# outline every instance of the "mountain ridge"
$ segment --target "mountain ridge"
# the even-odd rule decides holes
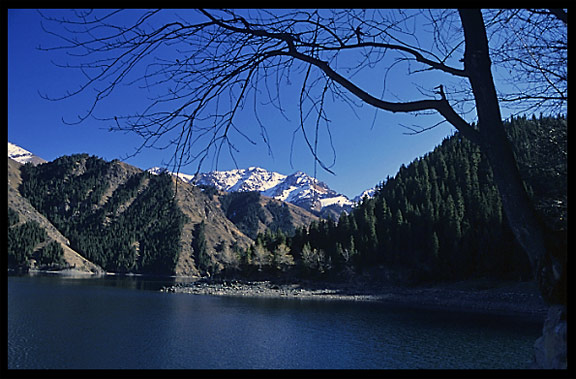
[[[375,189],[368,189],[352,199],[331,189],[327,184],[301,171],[297,171],[288,175],[268,170],[257,166],[253,166],[245,169],[219,170],[192,175],[184,173],[174,173],[160,167],[152,167],[145,171],[155,174],[166,172],[178,177],[185,182],[203,186],[210,186],[226,192],[250,192],[255,191],[265,196],[296,205],[320,217],[329,217],[338,218],[342,211],[347,213],[368,194],[370,198]],[[8,142],[8,157],[22,164],[30,163],[34,165],[46,163],[47,161],[31,152],[15,144]]]
[[[77,272],[93,273],[98,274],[105,272],[101,267],[88,260],[79,253],[70,247],[70,242],[48,219],[34,208],[27,199],[22,196],[18,189],[22,181],[20,173],[21,163],[9,157],[8,162],[8,207],[18,215],[19,223],[26,223],[31,221],[37,223],[47,234],[46,242],[54,241],[62,247],[63,251],[63,259],[70,268]]]
[[[180,183],[178,192],[173,191],[176,179],[169,176],[152,177],[143,170],[119,161],[108,162],[83,153],[71,156],[65,156],[38,166],[22,165],[9,158],[9,207],[19,215],[20,221],[27,222],[40,219],[42,229],[58,231],[58,236],[52,237],[63,249],[70,248],[85,260],[100,268],[99,272],[136,273],[188,276],[202,275],[196,253],[192,247],[192,233],[199,223],[206,222],[205,238],[207,255],[217,266],[219,247],[237,245],[246,248],[252,241],[245,235],[221,212],[219,204],[196,187]],[[27,258],[23,264],[34,269],[34,262],[39,246],[26,252]],[[70,267],[73,263],[65,257],[64,268]],[[80,271],[97,271],[93,269]]]
[[[349,212],[356,204],[346,196],[331,189],[327,184],[300,171],[287,175],[253,166],[246,169],[239,169],[215,171],[193,175],[178,173],[177,176],[184,181],[197,185],[214,187],[219,190],[229,192],[258,192],[263,195],[274,199],[284,201],[301,207],[319,216],[331,215],[337,217],[343,211]],[[159,173],[167,170],[154,166],[147,171],[154,173]]]
[[[223,260],[233,261],[237,249],[246,249],[257,235],[271,228],[289,233],[302,225],[317,220],[316,216],[294,205],[258,195],[248,202],[241,199],[231,208],[229,196],[235,193],[212,191],[181,181],[173,175],[155,175],[118,160],[108,161],[86,154],[76,154],[39,165],[22,164],[8,157],[8,203],[13,222],[9,224],[13,257],[18,268],[37,268],[45,245],[54,241],[63,251],[63,260],[57,265],[91,273],[118,272],[165,274],[181,276],[201,276],[209,272],[218,272],[223,266]],[[31,222],[34,230],[49,234],[42,243],[24,248],[17,247],[24,231],[20,226]],[[202,227],[203,253],[199,254],[199,247],[195,245],[200,224]],[[16,154],[22,158],[31,154]]]

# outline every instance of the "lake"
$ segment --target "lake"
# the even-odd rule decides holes
[[[74,278],[59,276],[9,276],[8,281],[8,369],[328,369],[529,369],[535,340],[540,336],[542,322],[526,317],[426,310],[384,304],[340,301],[220,297],[159,292],[160,287],[174,283],[158,279],[132,277]]]

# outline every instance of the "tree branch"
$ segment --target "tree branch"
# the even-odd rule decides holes
[[[286,55],[308,63],[320,69],[331,79],[342,86],[355,96],[364,102],[377,108],[395,113],[400,112],[406,113],[427,110],[436,110],[451,124],[466,137],[476,144],[481,144],[480,134],[476,130],[456,113],[445,98],[438,100],[424,100],[409,102],[390,102],[379,99],[371,95],[332,69],[329,64],[319,59],[298,52],[294,50],[289,52],[278,51],[277,55]]]
[[[562,9],[558,9],[553,8],[549,9],[550,13],[555,16],[565,24],[567,25],[568,23],[568,17],[567,12],[566,12]]]
[[[413,49],[401,45],[373,42],[361,42],[356,44],[344,45],[337,47],[328,47],[322,46],[321,49],[326,51],[335,50],[341,50],[366,47],[369,47],[401,51],[413,55],[417,62],[425,64],[435,69],[460,77],[467,77],[467,72],[463,69],[459,69],[445,65],[444,63],[434,61],[425,57],[419,52]]]

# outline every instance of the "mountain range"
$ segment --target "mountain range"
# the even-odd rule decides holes
[[[351,201],[347,196],[332,190],[327,184],[300,171],[287,175],[257,167],[251,167],[247,169],[238,169],[223,171],[215,171],[193,175],[178,173],[178,177],[184,181],[201,186],[214,187],[219,190],[229,192],[258,192],[262,195],[299,206],[321,217],[331,216],[337,219],[342,211],[349,212],[364,195],[374,193],[369,189]],[[152,173],[159,173],[166,170],[157,167],[147,170]]]
[[[127,272],[170,275],[202,275],[219,270],[226,262],[236,259],[233,251],[247,248],[259,234],[268,230],[292,233],[298,228],[318,220],[317,216],[295,205],[261,195],[256,192],[229,192],[211,190],[180,181],[175,177],[167,174],[155,175],[117,160],[109,162],[87,154],[64,156],[48,162],[10,143],[8,155],[9,260],[15,268],[47,268],[41,264],[49,254],[59,256],[56,266],[91,272]]]
[[[200,186],[209,186],[225,192],[258,192],[264,196],[296,205],[305,209],[320,217],[329,217],[338,218],[342,211],[350,212],[353,207],[366,196],[372,197],[374,193],[373,188],[364,191],[359,195],[352,199],[331,189],[327,184],[300,171],[287,175],[257,167],[250,167],[246,169],[238,169],[223,171],[215,171],[193,175],[178,172],[177,176],[183,181]],[[14,144],[8,142],[8,157],[22,164],[30,162],[34,164],[45,163],[45,160]],[[146,170],[151,173],[156,174],[166,171],[166,168],[154,167]]]
[[[521,255],[507,226],[490,166],[477,147],[457,134],[447,139],[431,153],[417,159],[380,185],[373,198],[358,203],[350,213],[335,220],[323,220],[302,208],[288,202],[261,195],[266,194],[292,200],[309,189],[313,199],[321,199],[321,183],[301,173],[282,175],[257,168],[199,175],[202,185],[194,185],[162,170],[145,171],[117,160],[111,162],[86,154],[66,156],[41,164],[23,164],[8,158],[8,267],[40,267],[48,262],[60,262],[62,254],[67,266],[92,271],[91,262],[106,271],[179,275],[212,275],[229,268],[251,277],[267,270],[278,274],[290,265],[303,276],[330,273],[346,275],[385,264],[392,280],[443,278],[452,280],[473,277],[523,278],[531,270],[525,256]],[[519,169],[533,198],[535,210],[551,232],[548,238],[554,251],[565,255],[567,228],[566,118],[548,118],[539,119],[516,118],[506,126],[518,158]],[[20,161],[30,161],[34,155],[9,145],[9,154]]]

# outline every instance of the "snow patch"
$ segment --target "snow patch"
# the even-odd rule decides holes
[[[37,164],[45,163],[45,160],[35,155],[27,150],[9,142],[8,143],[8,157],[22,164],[31,163],[36,165]]]

